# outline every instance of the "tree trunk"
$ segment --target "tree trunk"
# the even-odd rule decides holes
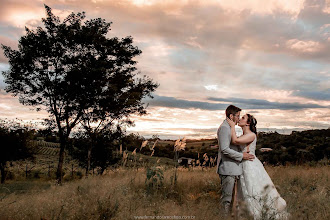
[[[91,159],[91,157],[92,145],[90,145],[88,150],[87,161],[86,175],[87,177],[90,169]]]
[[[5,166],[2,164],[0,164],[0,168],[1,178],[1,183],[2,185],[5,181],[6,174],[5,170]]]
[[[88,150],[87,155],[87,162],[86,177],[88,176],[91,166],[91,155],[94,143],[95,143],[94,140],[96,138],[94,134],[90,133],[89,132],[89,136],[91,140]]]
[[[57,180],[60,185],[62,182],[63,173],[62,170],[64,160],[64,156],[66,143],[66,139],[62,137],[60,142],[60,147],[59,160],[56,176],[57,176]]]
[[[100,169],[99,174],[99,175],[103,175],[104,172],[106,168],[102,166]]]

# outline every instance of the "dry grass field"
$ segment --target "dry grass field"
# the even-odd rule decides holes
[[[134,169],[119,169],[102,176],[92,176],[78,180],[69,181],[60,186],[51,181],[42,180],[20,181],[10,181],[0,186],[0,219],[136,219],[152,219],[152,217],[160,219],[188,216],[192,219],[221,219],[222,215],[219,209],[220,192],[221,186],[219,177],[216,173],[214,168],[187,170],[182,168],[178,168],[176,185],[174,179],[174,168],[161,167],[154,172],[147,182],[146,168]],[[296,166],[286,167],[281,166],[277,167],[265,167],[283,198],[288,202],[288,210],[291,215],[291,219],[330,219],[330,186],[329,182],[330,170],[328,166],[313,167],[303,166]]]

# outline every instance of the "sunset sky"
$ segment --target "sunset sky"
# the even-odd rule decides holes
[[[44,3],[53,8],[53,13],[62,19],[72,12],[86,11],[87,19],[100,17],[113,22],[108,37],[118,37],[133,36],[135,46],[142,50],[142,54],[137,58],[138,63],[137,68],[141,73],[149,76],[160,85],[154,94],[154,100],[146,99],[148,115],[141,117],[134,117],[136,126],[128,130],[148,137],[156,133],[162,138],[205,138],[216,137],[216,130],[225,118],[224,111],[228,105],[233,104],[245,110],[241,114],[252,113],[258,121],[257,127],[259,131],[272,131],[276,130],[280,133],[288,133],[292,130],[319,129],[330,127],[330,0],[191,0],[43,0],[1,0],[0,15],[0,43],[17,48],[18,39],[25,34],[24,27],[35,28],[42,25],[41,18],[45,16]],[[0,118],[35,120],[47,117],[47,113],[32,111],[19,103],[17,99],[4,91],[5,85],[0,74]],[[0,50],[0,71],[9,70],[8,61]]]

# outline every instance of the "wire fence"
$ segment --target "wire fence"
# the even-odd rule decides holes
[[[52,162],[47,164],[43,163],[44,164],[29,162],[23,162],[19,163],[13,164],[7,166],[7,172],[6,179],[18,179],[27,178],[25,179],[34,178],[55,178],[58,166],[58,163]],[[76,164],[72,163],[64,163],[62,167],[63,178],[64,177],[82,177],[86,170],[82,168]]]

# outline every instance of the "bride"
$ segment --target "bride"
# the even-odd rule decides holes
[[[246,160],[242,161],[243,173],[240,177],[240,180],[238,184],[238,196],[240,200],[243,200],[248,212],[256,219],[281,219],[286,218],[289,214],[285,211],[286,205],[286,201],[280,196],[268,174],[259,159],[255,157],[254,161]],[[243,135],[238,138],[235,131],[235,123],[227,117],[228,122],[231,127],[231,131],[232,143],[244,147],[243,151],[255,155],[257,136],[256,126],[257,122],[253,116],[249,114],[245,114],[239,121],[238,125],[243,129]]]

